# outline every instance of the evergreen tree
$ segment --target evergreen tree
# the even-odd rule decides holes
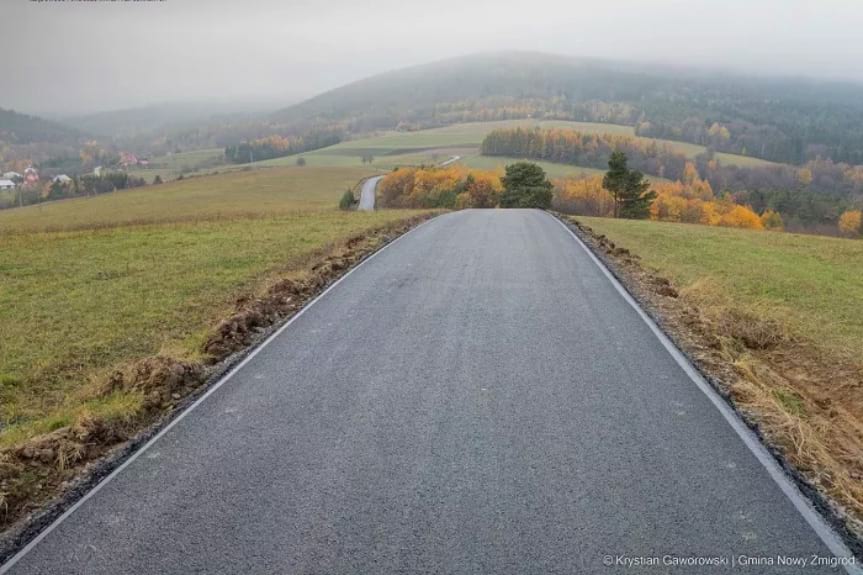
[[[544,170],[538,165],[528,162],[520,162],[506,166],[506,174],[502,179],[504,190],[500,200],[500,206],[506,208],[535,208],[546,209],[550,207],[552,198],[552,185],[547,179]]]
[[[340,200],[339,205],[340,210],[349,210],[353,208],[356,202],[354,195],[351,189],[347,189],[344,193]]]
[[[621,151],[614,151],[611,156],[608,163],[609,169],[603,179],[603,187],[610,192],[614,200],[614,217],[618,218],[641,219],[648,218],[650,211],[650,207],[657,195],[654,191],[649,190],[650,185],[639,170],[630,170],[627,166],[627,158],[625,153]]]

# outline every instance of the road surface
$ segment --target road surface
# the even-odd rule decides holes
[[[547,213],[520,210],[471,210],[440,216],[402,238],[356,269],[302,314],[7,569],[14,574],[271,573],[331,574],[390,573],[838,573],[841,569],[782,567],[604,567],[604,562],[664,560],[662,556],[731,558],[830,557],[828,547],[704,392],[694,382],[571,234]]]
[[[364,211],[370,211],[375,209],[375,199],[376,187],[378,183],[384,176],[376,176],[368,179],[363,182],[361,189],[360,201],[359,202],[358,209]]]

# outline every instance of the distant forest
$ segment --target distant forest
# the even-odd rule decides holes
[[[752,156],[783,163],[801,164],[818,158],[863,165],[863,86],[802,80],[767,79],[653,69],[538,54],[517,53],[466,57],[384,74],[342,87],[276,113],[272,119],[292,125],[340,123],[353,132],[387,129],[420,129],[460,122],[524,118],[573,120],[633,125],[638,135],[691,142],[719,151]]]

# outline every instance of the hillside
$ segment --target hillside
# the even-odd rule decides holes
[[[718,151],[749,155],[780,162],[799,163],[818,156],[855,164],[863,162],[863,86],[788,79],[762,79],[640,66],[531,53],[480,54],[408,68],[368,78],[328,92],[273,114],[273,121],[291,126],[339,123],[354,131],[441,126],[455,122],[497,120],[526,117],[614,123],[635,126],[638,135],[679,140],[712,147]]]
[[[13,145],[22,145],[39,143],[62,144],[75,144],[82,135],[79,131],[59,123],[5,109],[0,108],[0,141]]]
[[[227,102],[223,103],[195,102],[175,102],[142,107],[107,111],[64,118],[64,123],[90,133],[111,138],[129,138],[159,132],[177,131],[226,122],[241,122],[257,118],[272,110],[272,106],[258,103]]]

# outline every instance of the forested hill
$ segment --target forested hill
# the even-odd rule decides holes
[[[65,144],[75,144],[81,136],[80,132],[74,129],[55,122],[5,109],[0,108],[0,141],[15,145],[22,145],[38,143]]]
[[[863,164],[863,85],[788,79],[769,79],[668,70],[531,53],[502,53],[471,56],[409,68],[372,77],[323,94],[274,114],[273,120],[290,125],[339,124],[351,132],[393,128],[412,129],[438,126],[456,122],[531,117],[617,123],[635,126],[639,135],[693,142],[721,151],[749,155],[796,165],[819,157],[852,164]]]

